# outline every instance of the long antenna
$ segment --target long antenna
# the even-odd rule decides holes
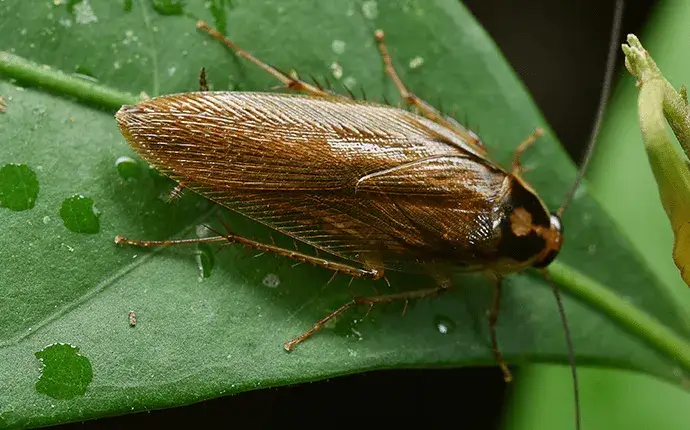
[[[565,336],[568,351],[568,355],[573,383],[573,391],[575,418],[575,429],[580,430],[581,428],[581,415],[579,389],[579,380],[575,360],[574,348],[571,333],[567,321],[565,310],[560,293],[558,289],[546,269],[542,269],[541,272],[551,287],[555,297]]]
[[[560,218],[573,198],[583,178],[593,153],[596,142],[598,138],[606,107],[610,96],[621,30],[624,5],[624,0],[616,0],[611,34],[603,85],[601,89],[599,105],[586,151],[576,178],[572,186],[556,213]],[[551,287],[555,298],[564,331],[568,352],[568,357],[572,375],[575,418],[575,426],[577,430],[581,430],[581,416],[578,375],[576,366],[573,342],[561,296],[559,291],[546,269],[540,270]]]
[[[564,211],[571,201],[581,182],[591,158],[596,143],[603,119],[604,114],[609,98],[611,91],[613,77],[621,32],[623,11],[624,7],[624,0],[616,0],[609,49],[607,56],[607,61],[604,82],[601,91],[599,104],[595,120],[594,126],[591,133],[588,145],[577,176],[571,188],[565,198],[560,208],[556,212],[558,216],[562,216]]]

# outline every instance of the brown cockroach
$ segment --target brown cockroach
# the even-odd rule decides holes
[[[414,108],[415,112],[343,96],[282,73],[242,49],[201,20],[196,26],[279,80],[284,85],[303,94],[207,91],[204,70],[200,76],[201,91],[156,97],[133,106],[123,106],[115,115],[123,136],[143,159],[178,183],[172,196],[187,188],[208,199],[332,256],[319,257],[242,237],[231,232],[212,237],[181,240],[145,241],[116,237],[116,243],[147,246],[208,242],[236,243],[310,263],[358,278],[382,278],[386,270],[425,271],[440,279],[436,287],[387,295],[354,298],[315,324],[312,328],[283,345],[288,352],[352,306],[416,299],[434,295],[450,287],[450,270],[486,273],[496,286],[489,320],[492,349],[507,381],[513,377],[498,347],[495,331],[503,276],[532,267],[542,270],[557,257],[563,241],[561,216],[579,182],[583,169],[561,208],[552,214],[521,174],[520,155],[542,133],[539,129],[516,149],[511,171],[492,163],[480,137],[408,91],[393,66],[380,29],[374,35],[385,69],[405,102]],[[553,287],[564,324],[575,385],[579,428],[579,411],[573,349],[558,291]],[[623,3],[618,1],[609,64],[613,62]],[[611,65],[605,82],[611,82]]]

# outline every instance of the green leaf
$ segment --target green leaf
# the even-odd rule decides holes
[[[0,5],[1,26],[0,53],[0,93],[7,101],[7,112],[0,114],[4,143],[0,148],[0,167],[13,163],[34,171],[40,187],[33,208],[20,211],[0,208],[0,379],[9,390],[0,390],[0,423],[12,426],[35,426],[188,403],[235,392],[379,368],[495,364],[489,346],[486,312],[490,305],[492,285],[481,276],[457,276],[453,293],[411,304],[403,318],[401,303],[353,311],[287,355],[281,346],[354,295],[432,286],[432,278],[389,273],[390,284],[337,278],[329,284],[330,272],[270,255],[259,256],[233,245],[214,254],[192,247],[150,251],[113,245],[116,234],[145,239],[191,236],[217,209],[200,197],[188,194],[170,205],[165,201],[172,184],[137,159],[119,134],[112,113],[122,104],[137,101],[126,93],[154,95],[197,90],[199,69],[204,66],[215,89],[269,90],[277,83],[253,66],[236,59],[216,43],[193,29],[196,19],[203,18],[232,35],[237,43],[279,68],[363,88],[368,98],[397,99],[394,87],[384,73],[372,38],[374,28],[384,28],[393,58],[410,90],[461,118],[467,115],[498,161],[506,165],[518,143],[546,121],[495,46],[462,5],[452,0],[421,2],[216,1],[207,11],[204,2],[143,2],[81,2],[33,4],[7,0]],[[567,242],[551,273],[566,293],[565,301],[579,364],[614,366],[645,372],[680,384],[690,367],[687,314],[670,297],[618,230],[615,223],[582,189],[564,217]],[[549,286],[537,274],[525,273],[507,278],[498,330],[502,351],[511,363],[567,362],[563,333]],[[550,208],[557,209],[575,175],[575,169],[551,133],[524,156],[529,179]],[[84,378],[87,360],[94,376],[82,394],[64,400],[37,387],[44,369],[35,354],[55,344],[72,345],[81,368],[73,371]],[[269,241],[268,232],[237,216],[228,218],[236,232]],[[78,196],[89,199],[66,224],[60,213],[65,201]],[[136,312],[136,327],[129,324],[128,311]],[[69,229],[73,221],[88,229]]]

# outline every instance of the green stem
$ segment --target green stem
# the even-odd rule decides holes
[[[21,83],[28,83],[61,95],[70,96],[78,100],[97,107],[115,111],[123,105],[135,104],[139,101],[137,97],[125,92],[121,92],[75,76],[66,74],[60,71],[52,69],[47,66],[37,64],[18,56],[4,51],[0,51],[0,73]]]
[[[609,317],[663,353],[668,357],[673,359],[690,372],[690,343],[667,327],[657,319],[629,303],[608,289],[603,285],[572,268],[556,261],[549,266],[549,272],[555,282],[574,295],[594,305],[605,312]]]

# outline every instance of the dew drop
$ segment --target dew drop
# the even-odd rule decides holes
[[[213,251],[208,244],[204,243],[197,244],[196,259],[199,272],[199,279],[201,280],[207,278],[211,276],[215,261],[215,259]]]
[[[360,341],[364,339],[363,333],[359,330],[358,326],[363,322],[363,318],[358,318],[354,316],[344,316],[336,319],[333,328],[335,333],[339,335],[350,339],[354,339]]]
[[[39,184],[35,172],[25,165],[12,163],[7,164],[0,168],[0,207],[4,207],[14,211],[21,211],[33,208],[39,192]]]
[[[32,108],[32,114],[35,116],[43,116],[47,111],[47,110],[46,106],[40,105]]]
[[[42,220],[45,225],[46,223],[46,225],[50,223],[51,219],[48,215],[44,216]]]
[[[140,171],[137,161],[129,157],[125,156],[122,156],[116,159],[115,164],[117,170],[120,177],[125,180],[129,180],[134,179],[139,176]]]
[[[332,49],[335,54],[340,55],[344,53],[346,48],[346,42],[341,40],[333,40],[331,46]]]
[[[204,238],[212,236],[215,234],[209,227],[208,225],[204,224],[198,224],[195,228],[195,232],[197,237],[200,238]]]
[[[420,56],[416,56],[410,60],[408,64],[409,68],[411,69],[415,69],[421,67],[424,63],[424,58]]]
[[[440,334],[445,335],[450,333],[456,328],[456,324],[453,320],[446,316],[442,315],[437,315],[434,319],[434,327]]]
[[[341,78],[343,74],[343,70],[341,65],[340,64],[336,62],[332,62],[330,66],[333,75],[336,79],[340,79]]]
[[[162,15],[180,15],[184,13],[183,7],[184,5],[183,1],[179,0],[152,0],[152,6],[155,11]]]
[[[136,42],[140,39],[134,34],[133,30],[126,30],[124,39],[122,40],[122,44],[124,45],[128,45]],[[128,63],[132,61],[128,60]]]
[[[98,79],[95,74],[92,70],[82,65],[77,64],[75,67],[75,71],[73,75],[82,79],[97,83]]]
[[[280,284],[280,279],[276,274],[270,273],[263,278],[262,282],[266,287],[273,288],[277,288]]]
[[[100,228],[99,218],[100,212],[95,205],[93,199],[80,195],[73,195],[63,201],[60,211],[60,215],[66,228],[74,232],[79,233],[94,234],[99,232]]]
[[[83,0],[78,3],[74,4],[73,11],[76,24],[89,24],[98,22],[98,18],[95,14],[88,0]]]
[[[377,18],[378,14],[378,3],[374,0],[367,0],[362,3],[362,11],[364,15],[367,19],[373,19]]]
[[[352,77],[353,76],[349,76],[345,78],[344,78],[342,82],[343,86],[352,91],[356,88],[357,82],[356,78]]]

